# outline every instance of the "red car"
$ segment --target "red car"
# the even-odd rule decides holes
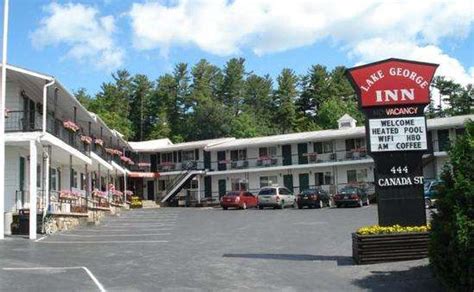
[[[245,209],[253,207],[257,207],[258,203],[257,197],[247,191],[233,191],[235,192],[230,192],[226,195],[221,198],[220,203],[223,209],[226,210],[229,208],[236,208]]]

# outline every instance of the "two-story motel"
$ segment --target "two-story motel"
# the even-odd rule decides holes
[[[36,238],[37,215],[55,214],[60,215],[87,217],[90,210],[108,210],[112,204],[122,205],[125,199],[127,166],[131,163],[122,153],[128,148],[128,144],[117,131],[111,129],[96,115],[86,110],[54,77],[12,66],[7,66],[5,126],[5,218],[6,234],[10,233],[12,218],[22,210],[28,210],[30,214],[30,238]]]
[[[25,210],[29,211],[29,238],[36,238],[37,215],[70,216],[86,217],[96,210],[108,210],[113,206],[123,206],[126,202],[127,194],[132,192],[146,200],[168,203],[185,194],[195,203],[216,203],[227,191],[244,189],[256,192],[262,187],[272,185],[283,185],[296,192],[312,187],[319,186],[333,193],[346,184],[359,184],[371,190],[374,179],[374,162],[367,154],[364,127],[357,127],[354,119],[346,115],[340,118],[338,129],[241,139],[223,138],[174,144],[168,139],[134,142],[126,142],[120,133],[110,128],[96,115],[88,111],[54,77],[13,66],[7,66],[5,128],[6,153],[5,188],[5,231],[9,234],[13,217]],[[426,178],[438,178],[447,159],[446,149],[450,142],[463,133],[463,123],[469,119],[474,119],[474,115],[427,120],[430,151],[424,157],[424,174]]]
[[[134,187],[134,191],[145,199],[168,202],[175,197],[188,195],[194,202],[217,202],[227,191],[246,190],[256,193],[260,188],[271,185],[282,185],[296,192],[316,186],[324,188],[332,194],[346,184],[357,184],[368,189],[369,193],[374,191],[374,161],[366,152],[365,127],[357,127],[355,120],[346,114],[339,119],[339,129],[298,133],[242,139],[228,138],[172,144],[168,139],[129,143],[135,152],[134,158],[143,169],[160,173],[160,177],[128,182]],[[428,131],[429,153],[424,156],[424,178],[439,178],[447,158],[447,148],[450,142],[463,133],[465,121],[474,117],[470,115],[427,120]]]

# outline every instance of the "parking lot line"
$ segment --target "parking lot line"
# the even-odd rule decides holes
[[[46,235],[41,237],[40,238],[35,240],[35,242],[38,242],[46,238],[47,236]]]
[[[107,243],[127,243],[131,244],[150,243],[167,243],[170,241],[164,240],[128,240],[130,241],[124,240],[126,241],[118,240],[102,241],[96,240],[92,240],[94,241],[42,241],[41,244],[94,244],[98,243],[102,244]]]
[[[150,236],[154,236],[169,235],[172,233],[151,233],[147,234],[90,234],[92,235],[84,234],[58,234],[59,236],[72,237],[131,237]]]
[[[17,271],[26,270],[24,271],[33,270],[68,270],[81,269],[85,271],[90,278],[95,284],[101,292],[105,292],[106,291],[104,287],[103,286],[88,268],[84,266],[80,267],[37,267],[17,268],[2,268],[3,270],[10,271]]]
[[[87,229],[81,230],[74,230],[74,232],[83,232],[81,231],[88,232],[111,232],[109,231],[116,232],[137,231],[143,231],[141,230],[150,231],[169,231],[175,229],[173,228],[134,228],[133,230],[127,229],[112,229],[106,228],[108,229],[103,229],[99,230],[97,229],[85,230]]]

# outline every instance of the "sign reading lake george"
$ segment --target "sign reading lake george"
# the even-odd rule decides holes
[[[369,135],[371,152],[400,151],[406,151],[427,150],[426,128],[425,117],[406,117],[404,118],[372,119],[369,120]]]
[[[387,226],[398,224],[404,226],[417,226],[426,224],[426,215],[424,203],[423,181],[424,183],[422,155],[428,152],[426,121],[424,114],[424,107],[430,103],[430,84],[438,65],[434,64],[393,58],[348,69],[347,74],[350,81],[359,98],[359,104],[366,117],[366,138],[369,149],[369,154],[375,161],[374,176],[375,188],[380,226]]]

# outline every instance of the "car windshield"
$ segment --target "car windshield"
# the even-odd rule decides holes
[[[427,192],[428,192],[431,184],[431,181],[425,181],[424,184],[424,191]]]
[[[340,193],[343,194],[353,194],[357,193],[357,189],[353,187],[348,187],[341,189]]]
[[[226,195],[228,196],[238,196],[241,194],[238,192],[231,192]]]
[[[269,189],[262,189],[259,193],[258,195],[260,196],[271,195],[275,195],[276,193],[276,189],[272,188],[267,188]]]
[[[311,195],[317,193],[317,191],[315,190],[306,190],[302,192],[302,195]]]

